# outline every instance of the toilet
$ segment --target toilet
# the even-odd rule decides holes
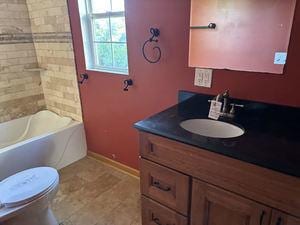
[[[56,169],[48,167],[39,167],[25,170],[9,177],[0,182],[0,225],[58,225],[57,221],[49,207],[58,190],[59,182],[59,176]]]

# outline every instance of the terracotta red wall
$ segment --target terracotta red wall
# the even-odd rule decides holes
[[[297,5],[296,14],[292,33],[287,66],[283,75],[279,75],[256,73],[239,72],[220,70],[214,71],[213,78],[213,87],[210,89],[193,87],[194,69],[188,68],[189,13],[190,4],[188,0],[127,0],[126,5],[130,79],[134,80],[135,84],[128,93],[122,90],[123,80],[129,78],[125,76],[108,74],[88,71],[90,78],[86,84],[80,87],[88,146],[90,150],[111,158],[115,155],[115,160],[138,169],[138,132],[132,127],[135,122],[162,110],[176,103],[178,90],[189,90],[203,93],[216,94],[228,89],[233,97],[300,107],[300,71],[299,67],[300,61],[300,4]],[[141,52],[142,43],[149,37],[149,27],[157,27],[161,29],[160,44],[163,56],[161,62],[153,65],[146,62],[143,58]],[[84,72],[85,68],[79,19],[76,0],[69,0],[69,4],[78,73]]]

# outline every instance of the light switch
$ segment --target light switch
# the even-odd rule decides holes
[[[195,86],[206,87],[211,88],[212,82],[212,69],[206,69],[196,68],[195,73],[195,77],[194,84]]]
[[[286,64],[287,54],[286,52],[277,52],[275,53],[274,64],[277,64],[282,65]]]

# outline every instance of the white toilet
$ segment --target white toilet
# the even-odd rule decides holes
[[[36,168],[25,170],[7,178],[0,182],[0,225],[58,225],[57,221],[49,207],[49,205],[58,191],[59,177],[57,170],[49,167],[39,167]]]

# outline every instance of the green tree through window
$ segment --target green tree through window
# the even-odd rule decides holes
[[[124,0],[86,0],[87,15],[89,22],[90,38],[89,36],[90,44],[90,54],[93,61],[92,63],[89,62],[93,68],[92,69],[116,73],[128,74],[128,67],[127,44],[126,32],[125,15]]]

